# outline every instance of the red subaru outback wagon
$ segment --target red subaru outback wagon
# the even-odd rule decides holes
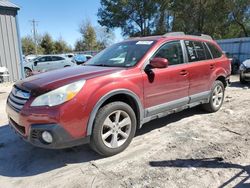
[[[115,44],[101,52],[82,66],[62,69],[44,73],[30,77],[15,83],[7,101],[7,111],[10,126],[22,137],[35,146],[54,149],[64,148],[89,143],[93,149],[102,155],[107,156],[113,155],[122,151],[128,146],[135,134],[137,128],[141,128],[144,123],[184,109],[200,105],[209,112],[215,112],[220,109],[223,102],[225,88],[229,80],[231,69],[229,60],[222,52],[220,48],[212,38],[206,35],[196,36],[186,35],[180,32],[158,36],[139,38],[134,38]]]

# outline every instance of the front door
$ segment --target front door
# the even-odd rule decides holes
[[[43,72],[48,71],[50,66],[51,60],[51,56],[43,56],[45,57],[41,57],[36,60],[36,64],[34,66],[34,70],[36,71]]]
[[[143,73],[144,87],[144,105],[146,109],[146,116],[150,116],[185,105],[189,102],[188,92],[189,88],[189,74],[186,69],[187,65],[184,62],[183,48],[180,41],[174,41],[166,43],[158,49],[158,51],[154,54],[152,58],[157,57],[168,59],[170,65],[166,68],[160,69],[153,69],[150,75],[147,71]]]

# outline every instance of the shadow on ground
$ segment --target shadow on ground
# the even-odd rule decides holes
[[[187,109],[183,111],[173,114],[169,115],[165,117],[154,120],[147,123],[143,125],[142,129],[137,130],[136,136],[139,136],[147,133],[155,129],[163,127],[171,123],[177,122],[185,118],[195,115],[202,114],[206,114],[206,113],[199,105],[198,107]]]
[[[60,150],[48,150],[40,148],[35,147],[24,141],[9,128],[10,127],[6,125],[1,127],[0,128],[0,176],[15,177],[22,177],[35,175],[50,171],[56,169],[67,166],[67,164],[89,162],[89,161],[101,158],[89,148],[88,145],[66,149]]]
[[[47,172],[56,169],[64,167],[68,164],[77,163],[85,163],[93,160],[97,160],[101,158],[101,157],[90,149],[88,145],[80,146],[68,149],[60,150],[50,150],[34,147],[28,143],[24,141],[10,129],[8,125],[0,126],[0,176],[13,177],[22,177],[31,176]],[[157,128],[163,127],[170,123],[176,122],[186,117],[191,116],[195,114],[199,114],[204,113],[198,108],[192,108],[179,113],[171,115],[167,117],[152,121],[144,125],[141,129],[137,131],[137,136],[145,134]]]
[[[229,87],[238,88],[250,87],[250,83],[242,84],[241,85],[240,81],[232,81]]]
[[[188,168],[192,167],[199,168],[210,168],[219,169],[217,168],[227,169],[231,168],[242,170],[220,186],[218,188],[222,188],[226,187],[232,182],[238,178],[241,178],[241,181],[235,186],[233,187],[240,188],[248,188],[250,187],[250,183],[246,183],[246,181],[250,179],[250,166],[244,166],[236,164],[229,163],[223,161],[223,158],[217,157],[219,158],[214,158],[194,159],[180,159],[164,161],[153,161],[149,162],[150,166],[155,167],[161,167],[182,168]],[[248,175],[243,175],[246,174]]]

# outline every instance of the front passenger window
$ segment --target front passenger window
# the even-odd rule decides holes
[[[175,42],[171,42],[167,43],[160,48],[156,53],[154,56],[155,57],[168,59],[169,63],[169,65],[173,65],[182,64],[184,63],[183,56],[183,54],[180,41],[173,41]]]

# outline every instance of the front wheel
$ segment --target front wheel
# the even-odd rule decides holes
[[[240,83],[242,84],[246,84],[248,82],[245,81],[243,76],[241,72],[240,74]]]
[[[224,99],[225,88],[222,82],[218,80],[217,79],[214,83],[211,93],[209,101],[210,102],[202,105],[203,109],[209,112],[214,112],[218,111],[221,107],[223,103]]]
[[[122,151],[127,148],[135,134],[136,128],[136,118],[135,114],[133,110],[130,106],[125,103],[121,102],[113,102],[106,105],[99,110],[94,123],[94,126],[90,144],[92,148],[100,154],[106,156],[111,156],[121,152]]]

